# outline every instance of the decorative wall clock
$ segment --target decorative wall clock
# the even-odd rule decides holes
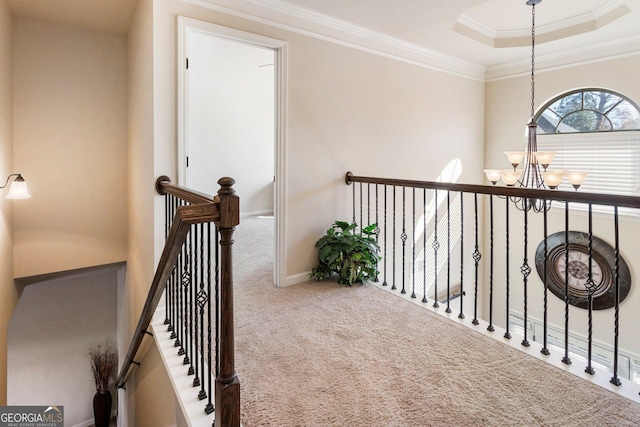
[[[546,261],[544,255],[544,239],[538,246],[535,257],[535,263],[540,278],[544,281],[544,265],[547,270],[547,282],[549,290],[560,299],[565,300],[565,272],[568,267],[569,275],[569,303],[579,308],[588,308],[588,294],[589,260],[588,251],[589,239],[586,233],[574,231],[568,231],[568,266],[565,251],[565,232],[561,231],[547,237],[547,249],[548,253]],[[602,239],[592,236],[592,272],[593,284],[591,288],[593,299],[593,309],[599,310],[613,307],[615,303],[615,249]],[[624,300],[630,291],[631,283],[630,269],[620,254],[618,262],[620,302]]]

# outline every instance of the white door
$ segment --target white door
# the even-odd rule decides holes
[[[189,81],[188,100],[188,132],[186,182],[187,187],[214,195],[218,188],[217,180],[222,176],[230,176],[236,180],[236,191],[242,196],[241,211],[242,216],[273,214],[274,168],[274,49],[260,47],[200,32],[192,32],[187,38],[188,77]]]
[[[284,43],[259,36],[180,17],[179,88],[179,184],[214,196],[218,190],[217,180],[224,175],[236,180],[235,188],[241,199],[241,216],[275,216],[275,253],[274,280],[277,286],[283,281],[280,273],[284,271],[284,209],[278,208],[283,202],[284,183],[282,165],[284,139],[282,130],[284,126],[283,102]]]

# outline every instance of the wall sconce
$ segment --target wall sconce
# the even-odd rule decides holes
[[[0,186],[0,189],[7,187],[11,178],[11,177],[15,177],[11,184],[9,192],[6,197],[8,199],[21,199],[30,198],[31,196],[28,192],[26,181],[24,179],[21,174],[10,174],[7,178],[6,182],[4,186]]]

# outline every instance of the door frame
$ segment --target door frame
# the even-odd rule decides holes
[[[183,16],[178,16],[178,55],[177,60],[178,94],[178,115],[177,132],[178,142],[177,153],[178,185],[186,185],[186,158],[188,139],[188,99],[188,80],[186,71],[187,51],[187,33],[192,32],[199,32],[251,45],[273,49],[275,59],[274,68],[275,78],[274,115],[275,119],[274,128],[274,223],[275,246],[274,261],[274,284],[279,287],[286,283],[286,166],[287,118],[287,43],[283,41]]]

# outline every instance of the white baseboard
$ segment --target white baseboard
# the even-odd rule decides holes
[[[241,218],[253,216],[274,216],[274,212],[272,208],[271,210],[265,210],[249,212],[241,212],[240,215]]]
[[[286,281],[285,279],[284,287],[286,287],[294,285],[305,282],[311,280],[309,276],[311,272],[310,271],[308,272],[302,273],[290,276],[287,276]]]

